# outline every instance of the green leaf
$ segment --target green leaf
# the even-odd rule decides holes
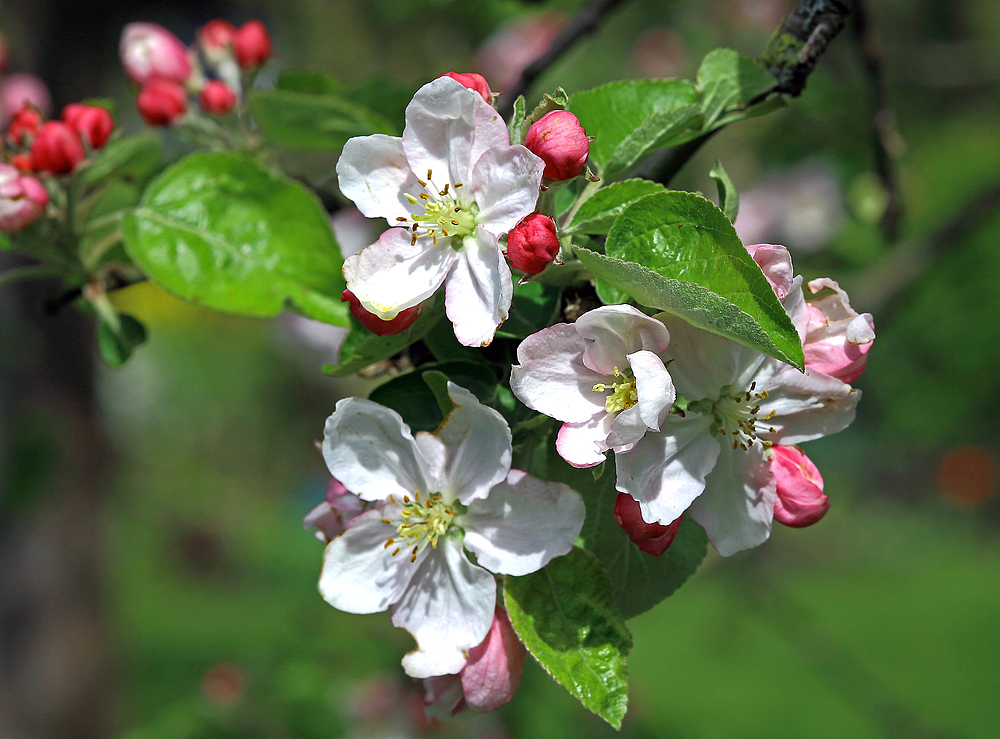
[[[609,576],[593,555],[575,548],[568,555],[555,559],[540,571],[521,577],[506,577],[504,587],[505,604],[513,627],[530,652],[554,680],[565,688],[587,708],[616,728],[620,728],[627,706],[627,655],[632,645],[631,634],[615,610]]]
[[[264,135],[272,142],[291,149],[318,150],[338,150],[352,137],[369,135],[375,133],[394,134],[398,133],[382,116],[355,103],[340,95],[307,93],[289,90],[253,90],[250,99],[250,110]]]
[[[576,93],[571,97],[569,109],[578,117],[587,133],[596,138],[591,144],[589,162],[602,170],[602,176],[606,176],[605,168],[612,162],[616,166],[634,157],[637,149],[655,143],[659,137],[655,126],[660,125],[659,133],[668,134],[666,129],[675,126],[687,114],[682,112],[697,104],[697,93],[692,83],[682,80],[634,80],[609,83],[593,89]],[[643,132],[628,140],[641,127]],[[656,116],[645,128],[644,125],[651,116]],[[673,130],[670,135],[678,134],[680,130]]]
[[[710,130],[717,127],[724,112],[745,108],[751,101],[776,87],[777,81],[760,62],[730,49],[715,49],[705,56],[696,75],[696,82],[700,96],[701,107],[705,117],[704,130]]]
[[[533,282],[529,282],[515,287],[509,317],[498,330],[496,335],[500,338],[522,339],[551,324],[560,307],[561,287]]]
[[[81,175],[82,180],[86,187],[91,187],[107,179],[114,177],[142,184],[160,169],[163,151],[163,147],[159,137],[151,132],[113,140],[107,143]]]
[[[566,233],[607,234],[616,219],[625,208],[644,196],[665,190],[662,184],[642,179],[630,179],[611,184],[598,190],[580,206],[570,222],[562,231]]]
[[[334,94],[341,92],[342,87],[338,80],[321,71],[305,69],[292,69],[284,71],[278,75],[275,85],[276,89],[315,95]]]
[[[729,220],[734,223],[737,217],[739,202],[738,192],[732,182],[721,163],[717,161],[710,171],[710,177],[716,182],[718,191],[719,202],[719,206]]]
[[[146,328],[135,318],[126,314],[117,314],[118,325],[114,326],[99,315],[97,331],[97,343],[99,355],[106,364],[113,367],[120,367],[124,365],[136,348],[147,340]]]
[[[690,105],[652,114],[636,129],[619,144],[604,168],[603,173],[606,178],[627,169],[652,152],[691,140],[700,134],[703,119],[701,109],[696,105]]]
[[[678,314],[678,307],[689,313],[693,307],[703,318],[694,324],[759,349],[802,370],[803,358],[800,337],[763,274],[740,241],[731,223],[714,204],[697,194],[675,191],[667,191],[647,196],[628,207],[618,218],[609,233],[606,245],[607,256],[643,265],[662,277],[700,285],[732,305],[736,312],[725,308],[715,317],[701,296],[692,304],[677,306],[676,298],[689,294],[668,290],[671,307],[647,303],[627,285],[619,284],[608,274],[597,272],[598,276],[632,295],[643,304]]]
[[[274,316],[288,306],[312,318],[348,326],[348,307],[338,301],[345,286],[341,272],[341,257],[324,209],[310,190],[235,152],[195,153],[174,164],[149,185],[139,206],[123,220],[123,233],[128,253],[150,278],[169,291],[193,303],[221,311],[256,316]]]
[[[422,371],[421,376],[424,382],[430,389],[434,395],[436,401],[443,418],[446,418],[453,408],[454,404],[448,393],[448,387],[449,377],[443,372],[438,369]]]
[[[529,127],[548,113],[557,110],[565,110],[568,104],[569,98],[565,91],[561,87],[557,87],[555,91],[551,94],[544,94],[541,102],[528,114],[523,123],[522,130],[525,137]]]
[[[524,144],[526,132],[525,127],[526,104],[522,94],[515,101],[511,117],[508,126],[509,137],[511,145],[515,145]]]
[[[344,96],[352,102],[380,115],[400,130],[404,121],[405,109],[414,94],[412,86],[390,77],[382,75],[368,76],[357,86],[346,92]]]
[[[628,293],[614,286],[602,279],[595,277],[595,288],[599,299],[606,305],[615,305],[628,303],[631,297]]]

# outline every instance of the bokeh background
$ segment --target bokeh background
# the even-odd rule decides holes
[[[873,312],[878,337],[859,387],[865,395],[852,428],[805,448],[824,473],[832,510],[811,530],[776,529],[767,545],[724,560],[711,552],[698,573],[674,596],[632,622],[631,703],[623,737],[995,737],[1000,731],[1000,504],[996,498],[1000,377],[1000,6],[993,0],[865,0],[865,28],[847,28],[823,56],[803,95],[782,111],[730,127],[711,140],[674,181],[674,187],[715,194],[707,171],[721,159],[741,193],[740,233],[746,242],[784,243],[806,278],[831,275],[849,290],[855,309]],[[341,615],[315,592],[323,546],[301,527],[301,517],[323,498],[327,475],[313,444],[339,396],[368,393],[379,378],[331,381],[318,368],[335,357],[338,331],[285,317],[267,322],[207,313],[141,284],[116,295],[118,304],[148,324],[152,339],[121,371],[95,363],[90,325],[69,310],[52,318],[36,308],[51,286],[0,287],[0,737],[14,739],[81,737],[139,739],[390,737],[543,737],[615,735],[528,661],[516,701],[496,713],[430,726],[421,720],[421,688],[404,677],[397,661],[412,642],[386,616]],[[275,39],[276,57],[260,84],[282,68],[306,66],[330,72],[352,88],[379,74],[374,90],[407,97],[423,82],[449,69],[481,71],[500,90],[585,3],[446,0],[274,0],[270,2],[152,2],[16,0],[0,4],[0,27],[11,48],[10,69],[43,77],[57,106],[94,95],[113,98],[125,129],[140,128],[117,57],[118,34],[129,20],[158,21],[187,43],[209,18],[263,19]],[[572,93],[614,78],[692,76],[703,54],[719,45],[757,56],[791,4],[785,0],[630,0],[551,69],[532,90],[533,100],[557,83]],[[286,161],[311,177],[334,209],[333,158],[310,156]]]

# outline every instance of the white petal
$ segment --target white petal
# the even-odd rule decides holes
[[[606,377],[587,368],[583,363],[584,340],[572,324],[556,324],[524,338],[517,350],[518,364],[511,368],[510,386],[514,394],[530,408],[561,421],[578,423],[590,420],[595,414],[605,410],[605,393],[593,391],[594,385],[605,382]]]
[[[506,124],[497,111],[480,96],[476,101],[476,126],[473,144],[470,154],[470,163],[473,168],[485,152],[495,147],[510,147],[509,133]]]
[[[431,171],[430,180],[435,190],[441,190],[444,185],[462,183],[469,186],[473,162],[472,157],[477,121],[477,97],[482,103],[482,98],[453,79],[444,77],[434,80],[420,88],[406,108],[402,144],[409,166],[420,179],[427,179],[427,172]]]
[[[762,402],[758,419],[774,410],[776,416],[764,423],[758,422],[758,429],[770,427],[775,428],[775,433],[764,433],[763,438],[785,445],[798,444],[841,431],[853,422],[861,392],[827,375],[809,370],[804,374],[786,365],[781,373],[775,376],[775,382],[768,387],[768,399]]]
[[[633,447],[643,436],[648,428],[640,413],[640,409],[638,405],[620,412],[615,415],[606,440],[606,446],[617,450],[622,447]]]
[[[474,165],[472,180],[474,187],[474,198],[479,207],[477,220],[481,227],[497,236],[507,233],[523,218],[534,211],[545,163],[523,146],[500,146],[487,150]]]
[[[318,590],[327,602],[342,611],[361,614],[381,612],[400,599],[426,554],[427,549],[411,564],[408,551],[392,556],[393,547],[384,548],[388,538],[396,534],[396,527],[381,522],[386,513],[382,510],[371,510],[354,519],[350,527],[326,547]]]
[[[390,495],[410,495],[416,490],[426,491],[426,465],[418,454],[410,430],[397,413],[376,403],[361,398],[349,398],[338,401],[335,412],[328,418],[325,426],[322,452],[331,474],[349,490],[363,499],[371,501],[387,499]]]
[[[435,246],[428,238],[418,238],[416,243],[411,243],[411,233],[405,229],[393,228],[384,232],[377,242],[344,260],[343,271],[348,287],[367,310],[385,319],[392,319],[402,310],[416,305],[433,295],[443,282],[459,255],[443,240]]]
[[[510,271],[494,237],[480,227],[475,238],[467,238],[460,252],[456,253],[455,265],[447,279],[446,290],[446,314],[453,324],[456,337],[460,343],[466,346],[489,346],[499,325],[507,319],[512,297],[512,284]]]
[[[574,423],[564,423],[558,433],[556,441],[557,452],[566,462],[575,467],[582,468],[590,467],[600,464],[606,460],[606,453],[609,448],[607,441],[615,416],[602,410],[586,422]]]
[[[704,527],[711,542],[721,555],[729,556],[739,551],[759,545],[769,537],[776,494],[775,479],[761,447],[755,444],[747,451],[733,450],[728,447],[722,450],[714,469],[707,479],[705,492],[693,502],[690,508],[691,517]]]
[[[465,546],[476,554],[479,565],[495,573],[518,576],[537,571],[554,558],[569,553],[582,527],[585,516],[585,507],[579,494],[564,484],[543,481],[512,469],[505,482],[496,486],[486,500],[476,501],[457,522],[465,529]]]
[[[670,345],[670,334],[660,321],[646,315],[637,309],[626,305],[602,306],[584,314],[574,324],[582,337],[589,340],[584,356],[584,364],[594,371],[608,376],[612,375],[615,367],[625,368],[627,355],[643,349],[660,355]]]
[[[696,327],[677,317],[661,314],[659,316],[669,331],[670,337],[670,347],[662,355],[667,365],[677,392],[689,400],[718,399],[720,389],[735,381],[736,364],[732,348],[734,342]]]
[[[465,664],[468,650],[482,642],[492,625],[496,594],[496,583],[492,574],[469,563],[459,543],[443,538],[421,563],[404,595],[392,608],[392,624],[405,629],[416,639],[417,648],[403,657],[402,665],[410,677],[423,678],[459,672]]]
[[[670,408],[676,399],[676,394],[671,377],[660,357],[649,351],[641,351],[630,354],[627,358],[635,378],[639,412],[644,423],[650,428],[657,431],[668,416]]]
[[[401,139],[381,134],[352,138],[346,143],[336,168],[341,192],[352,200],[364,215],[371,218],[382,217],[394,224],[396,217],[408,217],[411,211],[403,193],[415,194],[421,190],[416,177],[411,171],[403,151]]]
[[[713,418],[689,414],[687,418],[669,417],[663,425],[660,433],[649,432],[629,453],[616,454],[616,489],[632,496],[639,504],[642,517],[648,523],[658,522],[665,525],[677,519],[704,490],[706,477],[713,468],[720,451],[720,444],[708,431]]]

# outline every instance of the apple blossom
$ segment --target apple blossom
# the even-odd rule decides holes
[[[92,149],[99,149],[104,146],[114,129],[114,121],[110,112],[105,107],[74,103],[68,105],[63,109],[62,116],[63,121],[79,134],[82,140],[86,142]]]
[[[42,113],[43,117],[51,110],[51,96],[45,83],[34,75],[23,73],[18,73],[5,76],[0,81],[0,126],[6,126],[13,116],[25,106],[30,105]]]
[[[43,116],[32,104],[26,104],[12,117],[8,130],[7,135],[15,145],[22,146],[28,145],[43,122]]]
[[[136,107],[141,116],[151,126],[167,126],[185,114],[187,106],[187,93],[181,85],[168,80],[154,79],[143,85],[136,99]]]
[[[847,295],[833,279],[819,278],[806,283],[810,293],[816,294],[829,287],[834,293],[818,299],[807,301],[808,320],[803,348],[807,367],[832,376],[846,383],[852,383],[858,379],[866,367],[868,353],[875,338],[873,317],[869,313],[859,314],[851,308]]]
[[[658,523],[647,523],[642,519],[639,505],[630,495],[623,493],[618,493],[614,507],[614,514],[616,521],[631,540],[640,550],[653,556],[659,556],[666,552],[676,535],[683,518],[683,514],[674,521],[666,525]]]
[[[272,53],[272,42],[270,36],[263,23],[258,20],[250,20],[241,25],[232,35],[231,40],[239,67],[245,70],[257,68],[269,59]]]
[[[514,267],[528,274],[539,274],[556,257],[560,246],[555,224],[551,217],[543,214],[534,213],[527,216],[512,229],[508,235],[507,248],[507,255]]]
[[[324,501],[307,514],[303,520],[304,529],[315,531],[318,539],[327,543],[341,534],[349,524],[352,519],[368,509],[369,505],[348,491],[346,487],[335,478],[331,478]]]
[[[70,174],[86,156],[79,134],[63,121],[48,121],[41,126],[36,133],[30,150],[34,170],[59,175]]]
[[[823,492],[823,479],[815,465],[797,446],[774,445],[770,451],[770,465],[776,481],[776,495],[774,507],[774,519],[787,526],[801,528],[809,526],[819,521],[826,513],[830,505],[828,497]]]
[[[659,356],[670,344],[670,334],[661,322],[630,306],[616,305],[600,307],[583,315],[573,324],[557,324],[527,337],[517,348],[518,364],[512,367],[510,384],[515,395],[530,408],[564,422],[557,437],[557,451],[570,465],[588,468],[603,462],[609,449],[619,452],[630,450],[648,430],[659,430],[676,398],[670,375]]]
[[[449,77],[454,79],[467,88],[479,93],[488,104],[492,104],[492,93],[486,79],[481,75],[474,73],[461,73],[450,71],[438,76],[440,77]]]
[[[225,115],[232,111],[236,104],[237,100],[236,92],[224,82],[219,80],[209,80],[205,84],[199,94],[199,102],[205,111],[213,115]]]
[[[127,24],[123,29],[119,49],[121,61],[126,72],[131,79],[141,85],[153,79],[161,79],[184,84],[192,74],[192,67],[187,48],[167,29],[155,23],[136,22]]]
[[[402,138],[378,134],[348,140],[337,166],[341,190],[368,217],[384,217],[395,227],[384,232],[377,242],[345,260],[343,268],[348,287],[366,310],[384,319],[392,319],[402,311],[427,299],[444,283],[446,311],[459,341],[466,346],[489,345],[499,325],[507,318],[513,290],[510,272],[497,241],[535,208],[544,163],[522,146],[511,146],[505,124],[497,112],[478,95],[451,78],[441,77],[421,87],[407,107]]]
[[[372,613],[390,609],[393,625],[409,630],[418,646],[402,660],[407,674],[421,678],[458,673],[466,665],[468,652],[486,638],[494,618],[496,584],[493,574],[523,575],[538,570],[555,557],[568,553],[582,526],[585,508],[579,495],[563,484],[545,482],[511,468],[511,430],[497,411],[481,405],[469,391],[449,382],[448,393],[454,408],[435,432],[413,434],[396,412],[368,400],[351,398],[339,401],[325,428],[322,452],[332,475],[365,501],[377,502],[377,507],[353,518],[345,531],[327,546],[318,589],[329,604],[350,613]],[[469,561],[465,549],[476,555],[476,566]]]
[[[589,140],[579,120],[574,114],[564,110],[556,110],[548,113],[531,125],[526,135],[525,146],[545,162],[544,179],[559,181],[574,178],[580,174],[589,155]]]
[[[0,163],[0,231],[10,233],[20,231],[36,220],[43,212],[50,199],[46,188],[35,178],[21,173],[12,165]]]
[[[350,290],[345,289],[342,294],[342,302],[347,302],[352,315],[368,329],[377,335],[382,336],[399,334],[409,328],[420,315],[422,311],[422,305],[413,306],[402,311],[394,318],[389,320],[384,320],[366,310]]]

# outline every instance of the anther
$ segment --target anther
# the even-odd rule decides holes
[[[399,216],[394,219],[398,222],[404,222],[408,221],[408,218]]]
[[[391,522],[390,520],[386,518],[382,518],[381,521],[386,524],[391,524]]]
[[[394,543],[393,537],[389,537],[385,544],[383,548],[386,549]]]
[[[419,193],[419,198],[425,201],[428,201],[430,196],[426,193]]]
[[[413,246],[416,244],[417,237],[415,233],[411,236],[411,240],[410,245]]]
[[[400,549],[398,546],[394,551],[393,551],[391,556],[395,556],[399,553]]]

